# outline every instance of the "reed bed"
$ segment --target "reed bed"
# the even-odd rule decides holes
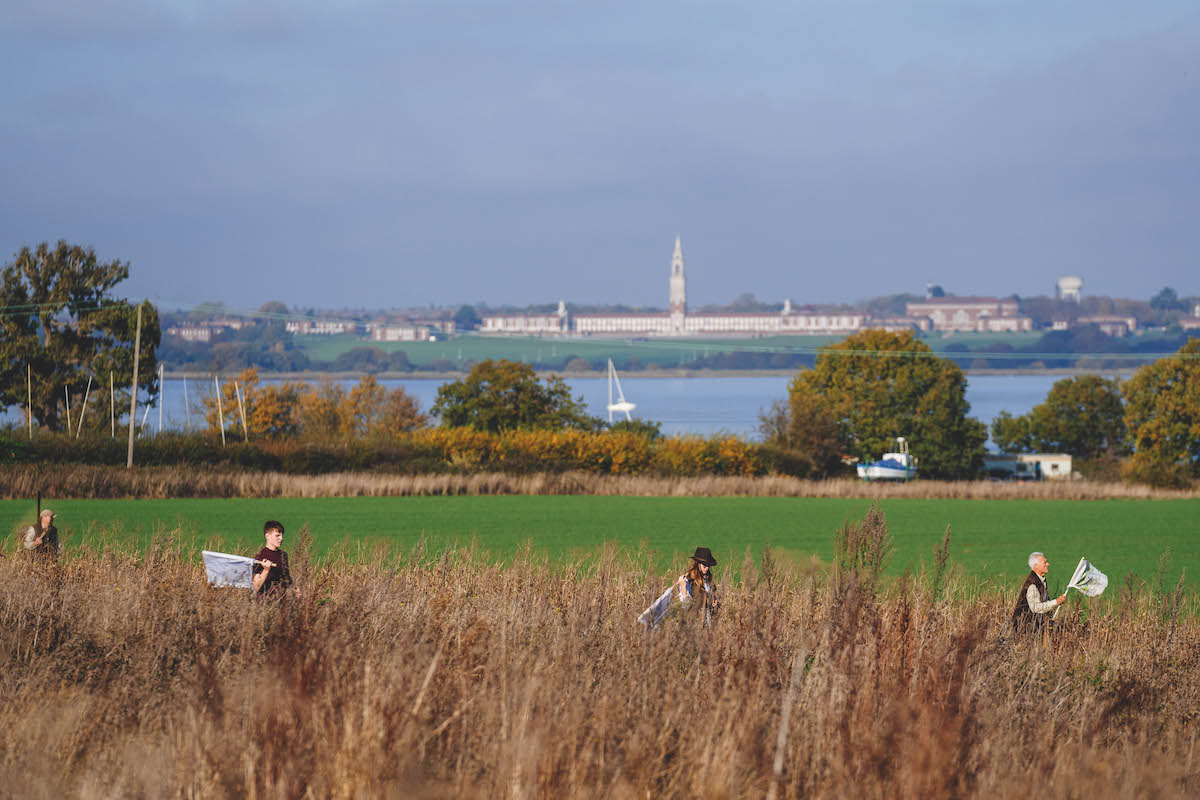
[[[714,628],[675,618],[655,632],[644,631],[633,619],[673,576],[650,571],[651,553],[606,549],[585,561],[553,567],[528,551],[502,569],[474,550],[347,553],[313,564],[305,531],[288,544],[302,596],[282,603],[254,603],[241,591],[209,588],[197,560],[179,548],[177,534],[161,535],[147,552],[88,550],[55,567],[10,554],[0,565],[0,787],[17,797],[493,798],[796,797],[1184,797],[1200,793],[1200,622],[1179,589],[1113,585],[1120,601],[1096,607],[1086,622],[1072,612],[1052,638],[1016,637],[1007,630],[1012,597],[964,590],[941,558],[932,573],[882,588],[875,583],[889,543],[885,523],[875,510],[837,534],[838,565],[830,573],[780,567],[765,552],[738,565],[738,580],[722,582],[723,610]]]
[[[906,483],[867,483],[851,479],[807,480],[784,476],[742,477],[725,476],[657,477],[642,475],[609,475],[586,472],[435,474],[412,475],[366,472],[340,472],[315,475],[184,467],[119,467],[88,465],[64,465],[38,469],[9,465],[0,467],[0,499],[28,498],[39,492],[46,496],[83,499],[170,498],[418,496],[449,495],[574,495],[807,497],[864,498],[1097,500],[1104,499],[1186,499],[1200,496],[1200,489],[1177,490],[1129,484],[1086,481],[1050,481],[1034,483],[1006,483],[987,481],[952,482],[923,480]]]

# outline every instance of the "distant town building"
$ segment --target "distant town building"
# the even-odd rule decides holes
[[[206,325],[185,325],[169,327],[166,331],[166,335],[178,337],[186,341],[207,343],[211,341],[213,332],[213,328]]]
[[[1095,324],[1104,334],[1117,338],[1121,338],[1137,332],[1138,326],[1136,317],[1130,316],[1096,315],[1076,318],[1076,325]]]
[[[433,331],[448,334],[456,332],[456,324],[453,318],[405,318],[403,324],[419,327],[425,327]]]
[[[1020,315],[1016,300],[991,297],[935,297],[905,304],[907,316],[915,318],[928,318],[932,331],[943,331],[982,332],[987,333],[1032,331],[1034,322],[1029,317]]]
[[[595,313],[568,314],[562,301],[555,314],[497,314],[484,316],[479,330],[485,334],[534,335],[629,336],[690,336],[845,335],[868,327],[869,315],[859,312],[828,312],[810,308],[795,310],[788,300],[780,312],[760,312],[688,313],[686,296],[686,269],[680,240],[677,236],[672,256],[669,275],[669,307],[667,312]],[[904,328],[921,328],[920,321],[906,320]]]
[[[480,332],[486,334],[531,335],[561,335],[569,333],[568,316],[564,301],[559,300],[557,312],[550,314],[526,314],[522,313],[484,316],[481,321]]]
[[[1081,298],[1081,293],[1083,286],[1083,278],[1076,276],[1064,276],[1059,278],[1056,284],[1056,296],[1059,300],[1075,302],[1079,302]]]
[[[878,317],[870,316],[865,327],[873,329],[883,330],[891,332],[913,331],[922,332],[929,332],[932,326],[929,317]]]
[[[430,337],[430,328],[422,325],[406,325],[374,323],[368,326],[371,340],[377,342],[405,342],[428,341]]]
[[[333,335],[357,332],[359,327],[356,322],[339,320],[305,320],[287,321],[285,327],[288,332],[297,335]]]

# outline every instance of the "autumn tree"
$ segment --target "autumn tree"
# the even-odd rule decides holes
[[[347,403],[347,391],[341,383],[326,379],[315,387],[312,387],[302,395],[300,407],[301,428],[304,435],[319,438],[330,438],[341,434],[351,426],[344,416],[349,410]]]
[[[365,375],[349,391],[341,384],[327,380],[315,387],[305,391],[300,401],[300,423],[303,434],[317,438],[348,437],[389,437],[419,429],[428,425],[428,417],[421,412],[417,400],[400,387],[388,390],[371,375]]]
[[[212,431],[219,432],[222,420],[227,432],[236,436],[242,434],[242,412],[245,416],[245,433],[250,438],[280,438],[293,435],[299,431],[301,396],[303,387],[293,383],[261,383],[257,367],[249,367],[233,380],[226,380],[222,385],[219,406],[215,392],[203,397],[206,421]]]
[[[401,387],[389,391],[371,375],[364,375],[347,396],[348,409],[341,415],[351,435],[384,437],[396,435],[423,427],[427,424],[427,419],[420,411],[416,400]]]
[[[1159,485],[1187,485],[1200,475],[1200,338],[1192,338],[1175,355],[1163,358],[1141,368],[1123,387],[1126,401],[1124,419],[1134,452],[1126,467],[1126,476],[1132,480]]]
[[[114,408],[118,417],[129,409],[128,390],[132,377],[138,304],[111,296],[114,289],[129,276],[129,265],[118,260],[103,263],[92,249],[59,241],[53,248],[45,242],[32,249],[24,246],[3,269],[0,301],[0,407],[27,405],[28,379],[32,384],[32,414],[41,426],[54,430],[66,427],[66,392],[71,393],[73,413],[79,412],[73,398],[82,400],[91,376],[94,394],[103,386],[104,407],[109,401],[107,389],[110,379],[125,398]],[[143,302],[138,386],[140,402],[152,402],[159,392],[156,355],[160,334],[157,310],[150,304]]]
[[[466,427],[492,432],[520,429],[548,429],[571,428],[594,430],[602,425],[598,419],[587,414],[582,397],[573,399],[565,382],[556,375],[540,380],[530,365],[519,362],[489,359],[474,366],[465,378],[443,384],[439,389],[432,412],[446,427]]]
[[[800,370],[789,385],[793,444],[813,461],[816,474],[828,473],[844,453],[862,460],[876,459],[893,448],[896,437],[906,436],[923,476],[945,479],[969,478],[981,470],[986,428],[982,423],[967,416],[970,407],[965,398],[966,378],[961,369],[949,360],[938,357],[911,332],[894,333],[869,329],[821,349],[813,368]]]

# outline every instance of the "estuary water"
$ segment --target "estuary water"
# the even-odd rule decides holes
[[[706,434],[726,432],[756,439],[759,412],[769,407],[773,400],[786,398],[789,376],[748,377],[698,377],[694,378],[642,377],[631,375],[621,378],[626,399],[638,405],[633,415],[660,422],[665,434],[687,433]],[[967,393],[972,416],[988,424],[1002,409],[1021,415],[1043,400],[1051,387],[1062,375],[969,375]],[[184,403],[184,381],[167,377],[161,402],[163,429],[183,429],[189,418]],[[582,396],[591,413],[607,419],[608,386],[605,378],[574,378],[567,381],[576,396]],[[421,410],[429,411],[442,380],[420,379],[381,380],[386,388],[401,386],[418,400]],[[201,425],[198,392],[212,392],[212,381],[187,380],[192,426]],[[148,428],[158,430],[159,408],[140,409]],[[18,423],[22,416],[20,409],[10,409],[7,418]],[[89,412],[89,426],[94,418]]]

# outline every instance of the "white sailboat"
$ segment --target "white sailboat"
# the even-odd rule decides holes
[[[608,416],[608,422],[612,424],[614,412],[624,413],[627,421],[632,421],[630,412],[636,408],[636,404],[627,401],[624,396],[622,388],[613,363],[610,357],[607,364],[608,376],[608,402],[607,406]],[[615,384],[617,401],[614,403],[614,386]]]

